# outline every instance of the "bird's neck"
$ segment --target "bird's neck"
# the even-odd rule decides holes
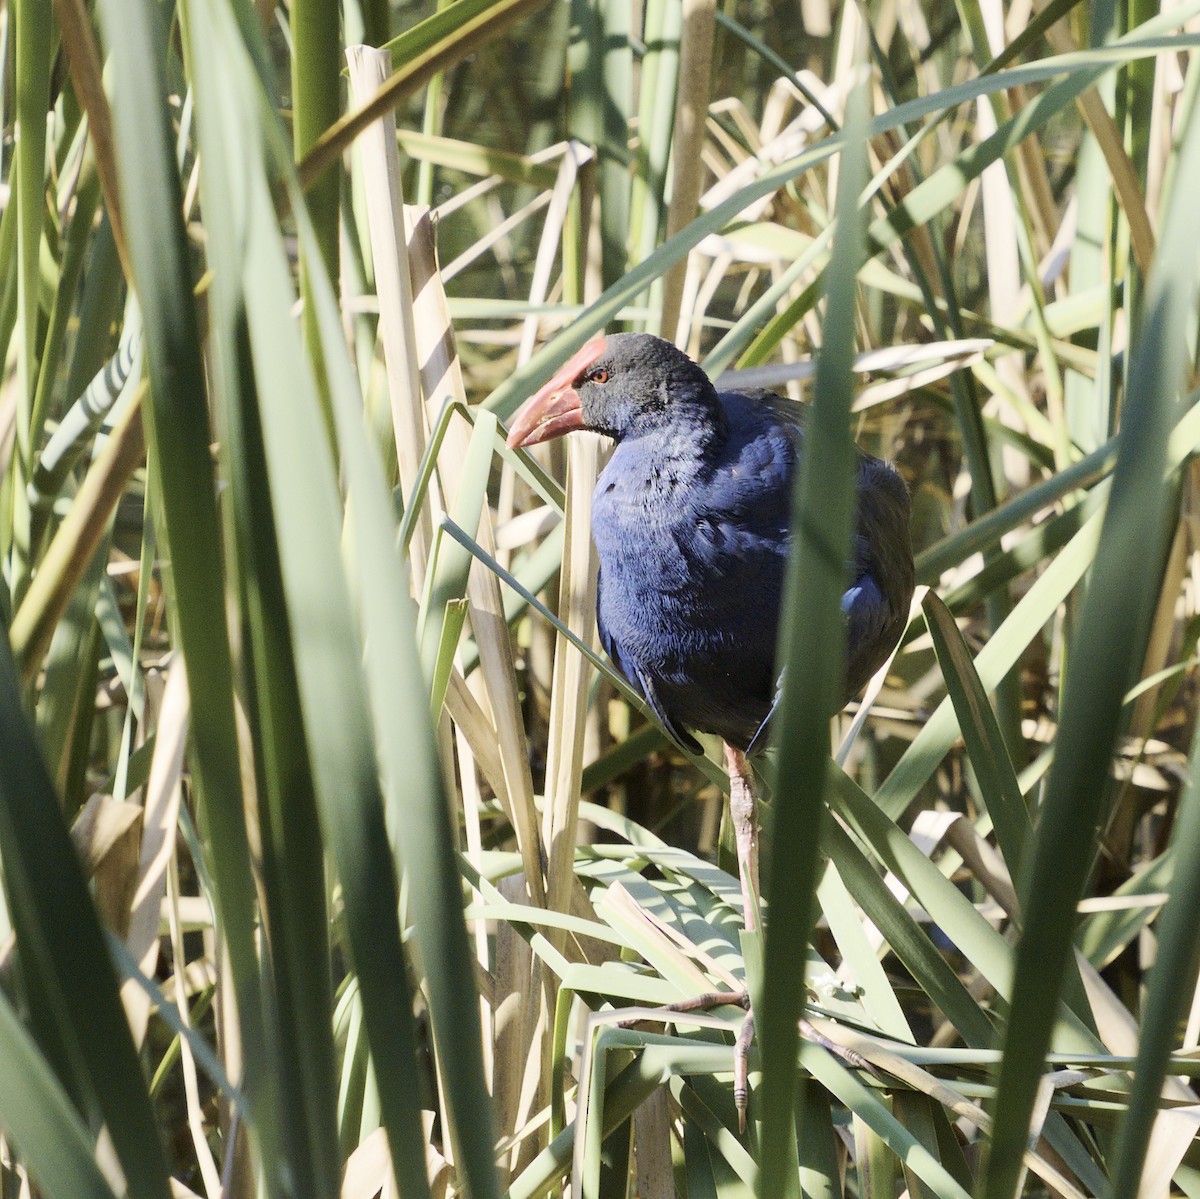
[[[685,423],[677,420],[668,427],[653,429],[625,439],[621,443],[627,456],[637,458],[653,468],[656,475],[665,481],[686,483],[710,470],[716,451],[723,440],[725,431],[709,422]]]
[[[691,501],[712,471],[711,429],[700,435],[676,425],[671,427],[643,431],[620,441],[597,487],[597,496],[615,527],[628,519],[641,530],[648,516],[661,525],[692,521]]]
[[[690,394],[675,393],[671,401],[668,420],[665,412],[655,412],[644,421],[626,430],[619,442],[639,447],[637,452],[664,463],[670,462],[681,468],[693,465],[698,470],[711,462],[728,436],[728,422],[718,394],[706,388]]]

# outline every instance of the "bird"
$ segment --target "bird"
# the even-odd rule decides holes
[[[513,415],[506,443],[511,447],[530,447],[581,429],[607,435],[616,445],[594,488],[591,529],[598,562],[597,618],[600,640],[610,659],[674,741],[693,754],[703,752],[694,732],[714,734],[723,741],[746,929],[757,928],[758,822],[750,756],[761,750],[780,691],[777,658],[779,624],[792,534],[790,523],[795,477],[803,454],[806,405],[768,392],[721,391],[686,353],[662,338],[644,333],[615,333],[593,337]],[[905,629],[915,583],[906,482],[892,466],[860,449],[857,453],[856,521],[842,602],[847,647],[843,704],[858,693],[890,655]]]

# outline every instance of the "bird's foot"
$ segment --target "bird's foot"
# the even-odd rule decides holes
[[[734,1100],[738,1118],[740,1136],[745,1134],[748,1110],[749,1090],[748,1081],[749,1053],[755,1034],[755,1016],[746,993],[742,1004],[748,1012],[734,1047]],[[831,1039],[816,1028],[807,1019],[801,1018],[799,1025],[800,1035],[806,1040],[822,1047],[849,1066],[865,1070],[877,1077],[878,1073],[872,1065],[856,1051]]]
[[[739,1006],[747,1012],[734,1047],[734,1099],[738,1117],[740,1135],[745,1133],[748,1104],[748,1070],[749,1052],[754,1036],[754,1019],[748,990],[708,992],[645,1012],[635,1018],[619,1022],[619,1027],[629,1027],[649,1017],[668,1019],[672,1016],[710,1010],[724,1006]]]
[[[739,1006],[747,1012],[734,1047],[733,1076],[733,1091],[740,1135],[746,1134],[749,1094],[749,1053],[755,1034],[755,1018],[748,991],[712,991],[655,1009],[652,1014],[661,1017],[708,1010],[723,1006]],[[857,1051],[830,1038],[806,1019],[801,1018],[798,1031],[804,1039],[823,1048],[850,1067],[866,1071],[875,1077],[880,1077],[877,1069]],[[621,1022],[619,1027],[628,1027],[647,1017],[643,1014],[637,1018]]]

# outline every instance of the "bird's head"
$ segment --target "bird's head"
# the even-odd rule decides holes
[[[595,337],[588,342],[533,396],[514,415],[507,440],[510,447],[531,446],[582,428],[620,439],[632,434],[647,432],[688,418],[711,423],[720,419],[721,408],[715,391],[705,372],[673,344],[649,334],[629,333]]]

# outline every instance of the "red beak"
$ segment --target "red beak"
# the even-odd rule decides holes
[[[526,447],[547,441],[584,427],[581,400],[576,388],[585,371],[602,356],[606,348],[605,336],[599,336],[589,341],[532,397],[514,414],[507,439],[509,448]]]

